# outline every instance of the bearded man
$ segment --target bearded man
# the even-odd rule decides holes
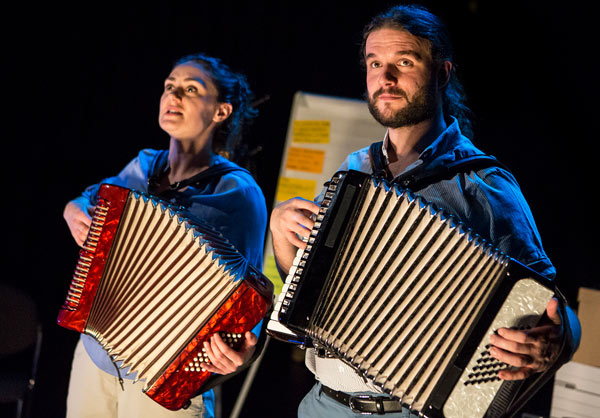
[[[453,214],[456,218],[503,252],[547,277],[554,277],[555,269],[545,253],[530,209],[514,176],[498,162],[482,166],[468,165],[446,177],[432,176],[428,180],[410,184],[415,177],[426,178],[428,173],[437,173],[441,167],[458,166],[461,162],[487,156],[470,142],[471,125],[461,86],[457,78],[448,33],[439,18],[420,6],[397,6],[374,18],[364,30],[362,49],[365,67],[368,106],[374,118],[388,129],[383,140],[348,155],[340,169],[372,173],[410,188],[429,202]],[[306,355],[306,366],[314,373],[317,383],[300,404],[298,417],[357,417],[364,413],[385,414],[390,417],[411,417],[410,412],[397,401],[388,397],[376,386],[365,380],[343,361],[308,349]],[[579,322],[568,306],[560,313],[557,300],[552,299],[546,309],[546,323],[528,332],[502,328],[491,339],[490,355],[512,367],[499,371],[498,378],[508,380],[518,380],[546,370],[558,355],[561,338],[568,339],[571,355],[579,343]],[[320,206],[298,197],[279,204],[272,212],[270,224],[276,261],[281,272],[288,272],[298,248],[304,248]],[[568,317],[571,327],[563,326]]]

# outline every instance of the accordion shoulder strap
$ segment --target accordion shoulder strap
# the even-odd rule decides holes
[[[188,186],[193,185],[198,186],[220,178],[225,174],[234,171],[241,171],[249,173],[246,169],[232,164],[224,163],[220,163],[211,166],[207,169],[187,179],[174,183],[170,185],[168,191],[176,191]],[[162,175],[166,172],[168,164],[168,151],[163,150],[158,151],[151,165],[148,180],[149,187],[156,186],[159,182]]]
[[[440,180],[449,178],[459,173],[478,170],[491,167],[499,167],[510,172],[508,167],[493,156],[484,154],[467,157],[442,166],[432,170],[428,170],[427,167],[422,165],[406,173],[400,175],[394,179],[388,168],[382,151],[383,141],[379,141],[371,144],[369,150],[369,154],[373,173],[375,176],[382,177],[399,184],[414,191],[418,190],[430,184]]]
[[[369,156],[374,177],[382,177],[391,180],[392,174],[389,170],[385,158],[383,154],[383,141],[379,141],[371,144],[369,148]]]

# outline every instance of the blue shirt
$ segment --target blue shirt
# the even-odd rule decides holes
[[[262,191],[248,172],[242,169],[226,173],[216,182],[211,182],[201,188],[190,186],[176,193],[170,203],[185,207],[190,214],[205,221],[220,231],[248,261],[252,265],[261,271],[267,217],[265,200]],[[152,163],[158,151],[144,148],[117,176],[104,179],[98,184],[88,187],[82,195],[91,204],[95,204],[97,192],[100,183],[115,184],[148,194],[148,180]],[[82,339],[87,352],[98,367],[113,376],[117,376],[116,368],[105,350],[92,337],[82,334]],[[214,153],[211,159],[211,166],[221,163],[237,167],[235,164]],[[126,369],[121,372],[123,378],[134,379],[136,374],[126,375]],[[254,331],[258,336],[256,327]]]
[[[459,174],[450,179],[437,182],[415,191],[427,201],[448,212],[500,250],[536,271],[552,279],[556,272],[544,251],[539,233],[530,209],[516,180],[510,172],[499,167],[493,167]],[[453,120],[446,130],[429,146],[420,154],[419,159],[400,174],[404,174],[424,164],[428,171],[467,157],[485,154],[473,145],[469,139],[462,135],[457,121]],[[347,170],[351,169],[367,173],[372,173],[367,147],[348,155],[339,170]],[[383,150],[385,150],[388,140],[386,135]]]

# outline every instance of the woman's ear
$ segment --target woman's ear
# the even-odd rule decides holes
[[[231,115],[233,108],[231,104],[229,103],[223,102],[225,103],[218,103],[217,106],[213,119],[214,122],[219,123],[224,121]]]

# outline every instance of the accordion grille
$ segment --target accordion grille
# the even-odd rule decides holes
[[[175,213],[156,202],[134,193],[130,193],[121,216],[119,229],[113,241],[111,251],[86,324],[85,333],[94,337],[108,352],[115,361],[122,361],[122,367],[129,367],[131,372],[137,372],[136,380],[148,379],[147,386],[162,373],[162,369],[185,348],[191,336],[205,324],[239,284],[234,274],[213,251],[209,242]]]
[[[490,250],[485,241],[454,224],[452,220],[401,189],[388,187],[385,183],[371,183],[357,207],[356,222],[350,226],[310,323],[308,333],[313,340],[347,361],[384,390],[418,411],[431,394],[433,387],[451,360],[453,352],[475,320],[478,313],[505,272],[507,266],[506,257]]]

